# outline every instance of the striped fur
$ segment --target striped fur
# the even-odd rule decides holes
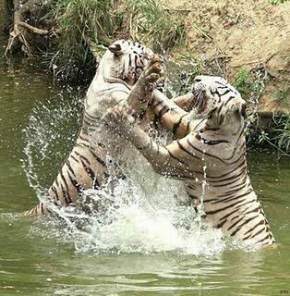
[[[138,43],[124,40],[120,40],[113,43],[108,49],[100,61],[96,74],[87,92],[83,117],[83,122],[76,143],[48,191],[48,202],[41,202],[31,210],[24,214],[30,216],[44,214],[50,211],[49,206],[51,201],[57,206],[67,206],[76,202],[77,198],[82,191],[89,188],[98,188],[106,183],[109,175],[106,160],[108,152],[111,148],[104,144],[104,138],[109,137],[108,131],[104,130],[104,126],[101,123],[101,118],[107,109],[126,101],[133,85],[135,84],[148,62],[153,56],[153,52],[149,49]]]
[[[160,145],[153,141],[139,126],[130,124],[126,120],[121,122],[118,118],[123,117],[125,110],[115,109],[108,116],[114,118],[121,126],[122,134],[133,143],[151,164],[154,170],[160,174],[180,179],[184,181],[188,195],[192,200],[195,208],[198,209],[203,195],[203,186],[205,190],[203,206],[206,215],[204,220],[215,227],[221,229],[226,234],[247,244],[259,247],[274,244],[274,239],[260,203],[252,187],[247,171],[245,129],[245,102],[234,88],[222,78],[211,76],[196,76],[192,92],[183,98],[193,105],[192,111],[186,112],[175,105],[173,101],[169,100],[162,94],[155,90],[151,105],[155,113],[163,124],[181,138],[165,146]],[[197,122],[191,118],[199,118]]]

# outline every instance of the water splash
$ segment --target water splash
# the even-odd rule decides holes
[[[200,225],[193,209],[189,206],[183,204],[187,197],[180,182],[167,179],[156,174],[142,156],[135,149],[131,148],[126,150],[122,158],[127,163],[126,168],[122,168],[125,178],[121,179],[111,178],[108,183],[99,190],[86,190],[75,206],[59,209],[52,206],[55,216],[41,221],[33,225],[31,233],[47,237],[51,237],[73,245],[76,251],[81,253],[88,252],[97,254],[104,253],[145,253],[175,251],[186,254],[205,255],[211,255],[221,252],[225,246],[221,232]],[[44,104],[39,104],[33,111],[24,133],[26,141],[24,166],[30,186],[34,189],[39,199],[43,199],[44,194],[57,172],[59,165],[73,144],[76,134],[81,112],[80,103],[78,97],[68,100],[61,97],[56,101],[48,101]]]

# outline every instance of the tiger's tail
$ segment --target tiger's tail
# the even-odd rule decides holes
[[[24,216],[27,217],[33,217],[42,216],[48,214],[50,212],[46,204],[42,202],[41,202],[36,205],[36,206],[31,209],[24,212],[23,213]]]

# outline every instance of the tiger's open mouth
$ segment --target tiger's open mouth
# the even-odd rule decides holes
[[[194,87],[192,91],[194,97],[193,101],[192,108],[196,113],[196,117],[199,118],[203,117],[206,115],[207,103],[208,99],[207,98],[205,89],[200,87]]]

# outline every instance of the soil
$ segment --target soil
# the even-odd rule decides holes
[[[174,13],[177,10],[185,16],[186,29],[187,33],[186,50],[195,55],[209,60],[218,58],[222,58],[227,64],[225,76],[230,80],[233,80],[237,72],[242,68],[250,70],[258,67],[262,67],[271,79],[266,84],[266,88],[264,94],[260,100],[260,111],[275,111],[290,112],[290,1],[277,5],[272,5],[269,0],[250,0],[246,1],[234,0],[210,0],[206,1],[192,0],[168,0],[163,4]]]

